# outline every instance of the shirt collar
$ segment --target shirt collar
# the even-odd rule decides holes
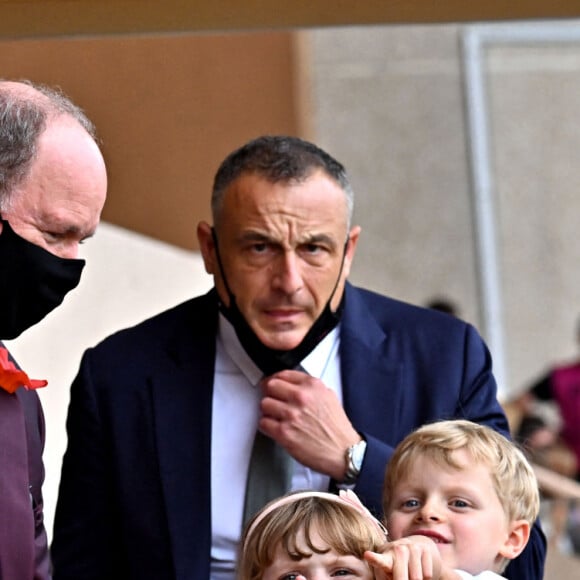
[[[252,385],[257,385],[264,374],[251,359],[242,346],[231,323],[220,312],[218,327],[218,335],[226,352],[232,360]],[[339,338],[339,332],[340,324],[325,336],[315,349],[301,361],[301,366],[313,377],[320,378],[324,374],[330,358],[337,347]]]

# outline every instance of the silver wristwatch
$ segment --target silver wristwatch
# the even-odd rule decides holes
[[[359,476],[367,446],[367,443],[364,439],[351,446],[346,450],[345,454],[347,469],[342,483],[349,485],[355,484]]]

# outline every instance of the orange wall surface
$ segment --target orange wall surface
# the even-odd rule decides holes
[[[213,176],[221,160],[232,150],[251,138],[264,133],[300,133],[295,43],[293,34],[288,32],[122,37],[8,41],[0,42],[0,78],[24,78],[59,86],[87,111],[97,125],[108,167],[110,184],[103,219],[116,224],[188,249],[197,249],[195,233],[197,220],[209,218],[209,200]]]

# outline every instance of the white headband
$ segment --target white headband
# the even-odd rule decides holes
[[[356,494],[350,490],[340,490],[338,495],[326,492],[314,491],[307,491],[292,493],[272,502],[264,508],[258,514],[252,522],[245,535],[246,543],[261,521],[276,509],[282,506],[293,503],[305,498],[316,497],[328,500],[337,503],[348,506],[369,520],[377,529],[382,534],[387,538],[387,531],[384,525],[376,518],[371,513],[362,503]]]

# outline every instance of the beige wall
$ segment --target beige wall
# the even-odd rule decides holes
[[[574,26],[579,38],[573,43],[550,42],[527,46],[497,46],[489,51],[487,63],[491,107],[494,175],[497,188],[497,216],[506,327],[506,350],[514,387],[519,387],[553,361],[566,361],[578,356],[580,344],[575,343],[575,333],[580,317],[580,99],[580,22]]]
[[[477,304],[469,180],[466,147],[457,26],[354,28],[312,32],[313,103],[316,137],[348,166],[357,194],[355,216],[364,229],[352,278],[381,291],[419,304],[434,294],[443,293],[457,298],[466,317],[477,321]]]

